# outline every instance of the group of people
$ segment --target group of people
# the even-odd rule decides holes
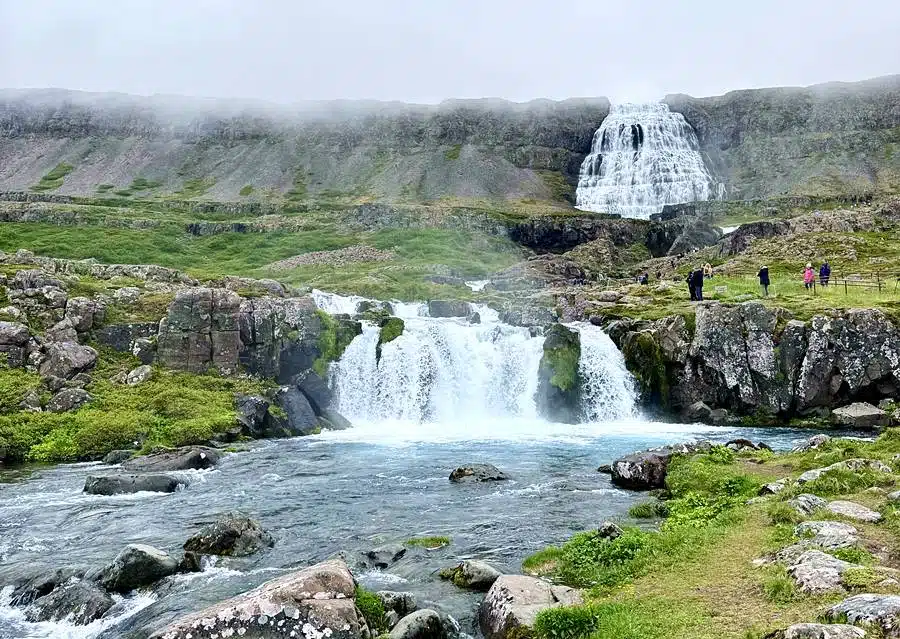
[[[700,266],[688,273],[686,280],[689,288],[690,296],[691,301],[703,301],[703,295],[704,280],[712,278],[713,274],[711,263],[707,263],[701,267]]]
[[[804,287],[808,290],[814,288],[816,279],[814,268],[812,263],[807,263],[803,273],[803,279]],[[822,263],[819,269],[819,281],[821,286],[827,287],[830,280],[831,268],[827,260]],[[770,283],[769,271],[767,266],[762,266],[757,275],[765,296],[768,296],[768,290]]]

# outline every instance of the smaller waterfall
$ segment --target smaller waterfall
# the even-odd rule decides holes
[[[594,422],[623,420],[636,417],[636,405],[637,393],[633,377],[626,368],[624,358],[609,336],[601,329],[587,323],[570,323],[568,327],[579,332],[581,345],[581,355],[579,363],[579,372],[582,379],[582,415],[585,422]]]
[[[707,200],[722,191],[714,183],[703,162],[695,132],[680,113],[672,113],[665,103],[614,105],[594,136],[591,152],[583,161],[576,193],[576,206],[583,210],[620,214],[624,217],[647,219],[650,215],[661,211],[664,205]]]

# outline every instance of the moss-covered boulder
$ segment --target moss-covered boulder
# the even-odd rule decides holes
[[[581,352],[580,337],[579,333],[555,322],[547,330],[543,347],[543,354],[539,367],[539,377],[537,397],[538,409],[541,415],[549,420],[571,423],[577,422],[580,415],[581,376],[579,372],[579,364]]]
[[[641,394],[649,404],[661,407],[665,409],[669,407],[669,382],[665,358],[659,343],[651,331],[628,332],[621,341],[621,348],[627,368],[633,375],[639,386]]]
[[[405,328],[405,323],[401,318],[395,317],[388,317],[380,322],[380,333],[378,342],[376,346],[376,359],[380,361],[382,346],[391,342],[400,336],[403,332]]]
[[[316,311],[323,325],[318,340],[318,347],[319,355],[313,363],[313,370],[321,377],[326,378],[329,364],[334,361],[338,360],[355,337],[362,333],[362,327],[360,322],[344,317],[333,317],[322,311]]]

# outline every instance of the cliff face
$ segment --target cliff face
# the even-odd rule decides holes
[[[131,187],[137,177],[152,185],[137,194],[173,193],[229,200],[283,193],[300,197],[365,196],[386,200],[430,200],[445,197],[478,198],[482,197],[560,199],[573,188],[583,156],[589,151],[593,133],[610,109],[606,98],[516,104],[498,100],[452,101],[436,106],[352,102],[314,103],[291,107],[183,99],[155,98],[49,90],[0,92],[0,190],[28,190],[62,162],[72,168],[55,192],[90,194],[99,188],[113,192]]]
[[[783,88],[737,91],[719,97],[695,98],[685,95],[670,95],[664,99],[672,110],[682,113],[696,131],[707,165],[726,186],[728,199],[749,199],[783,194],[812,195],[865,194],[900,190],[900,74],[856,83],[832,83],[802,88]]]

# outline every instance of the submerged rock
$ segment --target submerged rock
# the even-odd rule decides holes
[[[391,611],[397,614],[400,620],[419,608],[414,594],[409,592],[383,591],[379,591],[375,593],[381,601],[386,611]]]
[[[85,481],[84,492],[90,494],[111,496],[111,495],[141,492],[152,492],[171,493],[176,491],[182,482],[178,479],[169,475],[153,474],[120,474],[116,475],[96,476],[88,476]]]
[[[428,302],[428,308],[429,316],[434,318],[467,317],[470,313],[470,306],[468,302],[457,300],[432,300]]]
[[[185,542],[183,550],[208,555],[233,556],[238,557],[251,555],[265,548],[274,546],[275,539],[261,527],[259,523],[245,516],[235,513],[231,513],[222,516],[215,522],[204,527]]]
[[[369,567],[381,569],[387,568],[403,558],[407,552],[407,548],[401,544],[387,544],[367,551],[364,555],[364,563]]]
[[[501,575],[500,571],[485,562],[476,560],[466,560],[454,566],[443,569],[440,573],[441,578],[450,581],[458,587],[487,592],[493,584]]]
[[[14,582],[11,603],[16,606],[26,606],[36,599],[47,595],[57,588],[70,581],[84,578],[84,570],[73,568],[61,568],[48,572],[44,572],[40,569]]]
[[[498,481],[507,480],[508,476],[494,465],[480,463],[461,466],[450,473],[449,480],[458,483],[467,482],[477,482]]]
[[[66,621],[75,625],[86,625],[103,616],[115,603],[111,596],[95,584],[85,581],[77,581],[57,588],[47,595],[36,599],[25,611],[26,618],[31,622]]]
[[[479,624],[485,639],[512,639],[519,634],[516,629],[532,628],[538,613],[545,609],[562,606],[578,605],[583,602],[581,595],[577,590],[563,586],[557,586],[536,578],[519,575],[503,575],[497,579],[483,601],[479,610]]]
[[[150,639],[212,639],[216,637],[243,637],[247,639],[286,639],[290,637],[341,639],[362,639],[372,636],[362,615],[355,605],[355,582],[346,565],[340,561],[332,560],[268,581],[257,588],[178,620],[152,635]]]
[[[118,554],[114,560],[103,569],[99,578],[99,583],[108,590],[114,592],[125,593],[138,588],[150,585],[176,572],[178,568],[178,562],[166,553],[150,546],[142,544],[130,544]]]
[[[189,446],[130,459],[122,464],[123,469],[141,472],[164,472],[208,469],[214,467],[221,458],[221,453],[215,449],[199,446]]]

